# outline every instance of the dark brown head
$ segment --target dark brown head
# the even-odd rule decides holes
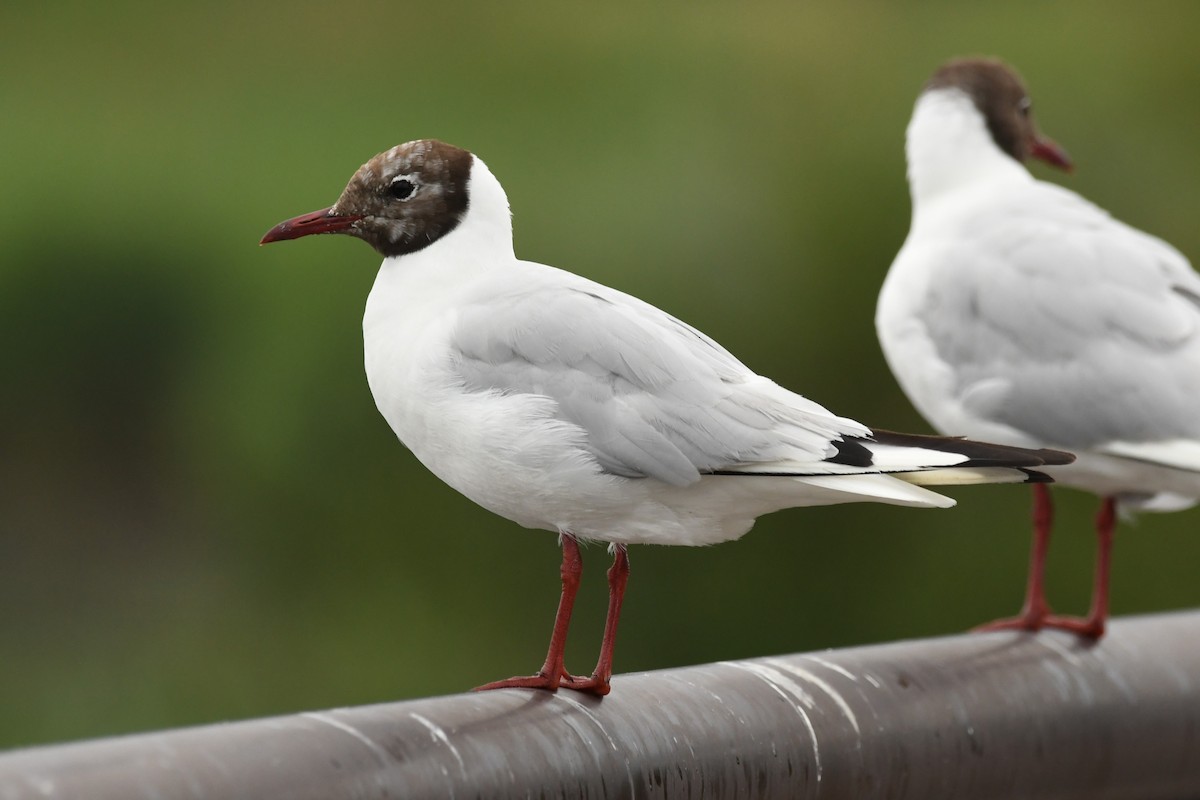
[[[959,89],[970,97],[984,118],[993,139],[1000,149],[1021,163],[1032,157],[1069,171],[1073,167],[1070,158],[1060,146],[1038,132],[1032,116],[1032,104],[1027,91],[1019,75],[1010,67],[999,59],[979,58],[954,59],[940,67],[926,84],[925,91],[948,88]]]
[[[400,145],[377,155],[359,168],[335,204],[331,207],[287,220],[272,228],[261,240],[262,244],[322,233],[343,233],[362,239],[386,257],[409,254],[427,247],[455,229],[461,221],[469,205],[468,187],[473,159],[471,152],[435,140],[418,140]]]

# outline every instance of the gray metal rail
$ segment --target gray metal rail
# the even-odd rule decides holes
[[[1200,611],[1117,620],[1099,645],[1054,632],[979,634],[707,665],[616,677],[611,695],[601,701],[564,690],[555,695],[526,690],[505,690],[310,713],[0,753],[0,799],[272,798],[569,797],[1018,798],[1200,798]]]

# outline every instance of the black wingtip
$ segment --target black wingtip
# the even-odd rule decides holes
[[[832,446],[836,449],[835,454],[823,460],[833,463],[865,468],[873,465],[873,453],[863,444],[861,439],[851,437],[831,441]]]
[[[880,429],[873,429],[871,438],[878,443],[899,446],[917,447],[961,454],[970,460],[955,466],[997,466],[1030,467],[1067,465],[1075,461],[1075,455],[1068,452],[1044,448],[1034,449],[1003,445],[957,437],[901,433]]]
[[[1076,455],[1070,452],[1044,448],[1033,451],[1043,458],[1044,465],[1066,465],[1072,463],[1076,460]]]

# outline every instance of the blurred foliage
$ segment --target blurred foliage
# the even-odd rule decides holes
[[[1030,83],[1043,128],[1069,148],[1080,168],[1064,182],[1133,223],[1200,255],[1198,6],[1075,3],[778,3],[662,5],[291,3],[114,3],[7,4],[0,8],[0,375],[0,747],[456,691],[540,665],[558,592],[555,537],[492,517],[435,480],[399,445],[375,410],[362,374],[359,318],[378,258],[365,246],[335,237],[258,250],[257,238],[277,220],[329,204],[361,161],[402,140],[433,136],[476,150],[505,184],[514,208],[518,254],[575,271],[642,297],[705,329],[759,371],[867,424],[927,431],[890,378],[873,335],[874,296],[909,223],[901,139],[915,94],[933,67],[954,54],[995,53],[1018,65]],[[1028,495],[1018,486],[956,490],[961,507],[943,513],[863,505],[779,512],[740,542],[707,549],[637,548],[616,665],[624,671],[952,632],[1017,609],[1024,584]],[[1197,604],[1195,515],[1152,516],[1121,530],[1115,569],[1115,612],[1129,613]],[[1084,610],[1090,586],[1092,498],[1064,491],[1050,574],[1052,599],[1066,610]],[[575,670],[590,669],[602,630],[605,552],[592,546],[568,659]]]

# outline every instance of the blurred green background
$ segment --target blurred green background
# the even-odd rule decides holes
[[[1200,5],[880,3],[642,5],[242,2],[179,5],[115,2],[6,4],[0,10],[0,687],[0,747],[459,691],[540,665],[557,597],[558,550],[550,533],[525,531],[474,506],[425,472],[377,415],[362,373],[360,315],[379,259],[367,246],[335,236],[258,249],[258,237],[278,220],[330,204],[359,163],[402,140],[437,136],[480,153],[507,188],[514,209],[518,253],[632,292],[706,330],[754,368],[844,414],[876,426],[927,431],[889,375],[872,332],[875,294],[909,224],[902,141],[912,102],[925,77],[946,57],[977,52],[1005,56],[1029,81],[1042,126],[1076,157],[1077,174],[1051,177],[1200,257]],[[944,513],[864,505],[789,511],[766,518],[743,541],[707,549],[637,548],[617,655],[618,672],[947,633],[1017,610],[1024,586],[1029,495],[1021,486],[954,490],[962,505]],[[1199,605],[1197,512],[1145,518],[1121,529],[1115,568],[1115,614]],[[1066,611],[1084,611],[1090,590],[1092,498],[1064,491],[1050,570],[1052,600]],[[605,551],[592,546],[568,656],[575,671],[591,669],[603,624]]]

